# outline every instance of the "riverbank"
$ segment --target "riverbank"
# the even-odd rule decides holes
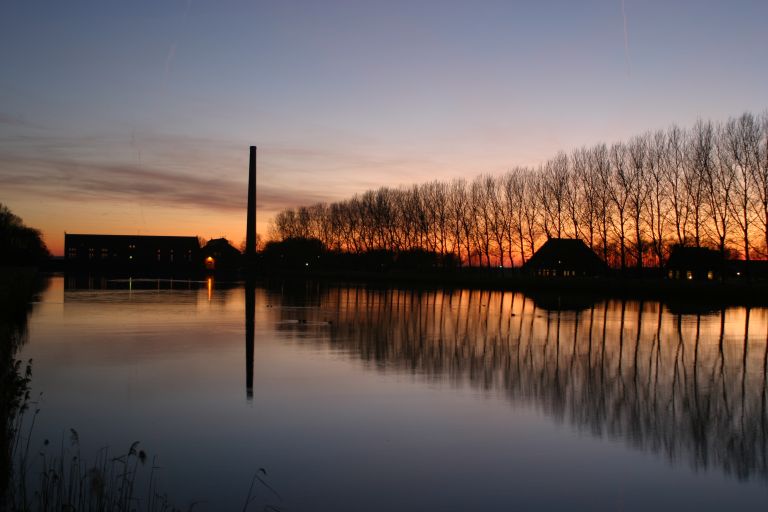
[[[460,269],[448,271],[409,271],[387,272],[335,271],[261,272],[260,277],[267,280],[321,280],[338,282],[365,283],[375,286],[394,286],[440,288],[459,288],[519,291],[532,295],[541,294],[553,297],[571,297],[578,296],[597,299],[608,298],[646,300],[656,300],[667,303],[708,306],[713,307],[738,305],[743,306],[768,306],[768,281],[739,279],[720,281],[675,280],[658,277],[625,277],[619,276],[593,277],[544,278],[527,275],[508,269]]]
[[[29,383],[29,367],[23,368],[21,363],[15,359],[16,353],[25,340],[27,325],[27,317],[33,297],[40,289],[40,277],[36,268],[30,267],[0,267],[0,505],[6,504],[6,494],[11,477],[12,467],[13,444],[16,434],[16,418],[24,402]]]

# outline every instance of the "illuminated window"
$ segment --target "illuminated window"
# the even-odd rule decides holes
[[[688,280],[692,280],[693,278],[693,272],[689,270],[689,271],[686,272],[686,277]]]
[[[714,275],[713,271],[709,270],[707,274],[707,278],[708,280],[712,280],[714,279]]]

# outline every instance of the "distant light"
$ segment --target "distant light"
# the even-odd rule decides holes
[[[307,266],[308,268],[309,264],[308,262],[307,262],[305,262],[305,266]]]
[[[741,275],[741,272],[736,272],[736,275],[739,276]]]

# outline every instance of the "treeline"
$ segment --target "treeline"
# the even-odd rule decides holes
[[[747,113],[722,123],[700,120],[689,130],[673,125],[669,129],[650,132],[609,146],[603,143],[559,154],[538,167],[517,167],[502,175],[481,175],[472,180],[435,181],[408,187],[373,189],[347,200],[286,209],[275,215],[271,230],[271,239],[317,238],[331,250],[357,253],[378,250],[399,251],[417,249],[455,256],[466,266],[514,266],[523,264],[547,238],[580,238],[614,268],[663,266],[674,245],[713,247],[727,257],[768,258],[768,112],[758,115]]]
[[[50,254],[39,230],[26,226],[21,218],[12,213],[6,206],[0,203],[0,266],[35,266],[48,259]]]

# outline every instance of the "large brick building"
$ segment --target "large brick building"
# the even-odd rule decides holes
[[[197,237],[177,236],[102,235],[94,234],[65,234],[65,258],[68,268],[111,269],[144,271],[159,270],[179,270],[188,271],[200,269],[202,265],[199,243]]]

